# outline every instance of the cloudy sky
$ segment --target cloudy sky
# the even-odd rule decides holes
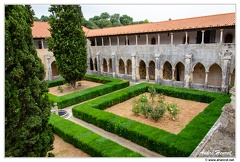
[[[111,15],[115,13],[119,13],[121,15],[126,14],[131,17],[132,17],[134,21],[138,21],[147,19],[151,22],[164,21],[170,19],[168,18],[175,19],[186,18],[191,17],[209,15],[223,13],[236,12],[236,4],[219,4],[221,5],[213,4],[197,5],[189,4],[177,4],[179,5],[173,4],[168,5],[166,4],[156,4],[158,3],[152,4],[130,4],[132,5],[121,4],[115,5],[117,4],[89,4],[85,3],[81,4],[84,17],[88,20],[90,18],[99,15],[103,12],[107,12]],[[49,16],[48,7],[49,9],[50,5],[45,5],[40,4],[36,5],[32,5],[36,15],[39,19],[43,15]]]

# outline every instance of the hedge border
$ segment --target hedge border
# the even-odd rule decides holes
[[[81,126],[54,114],[53,113],[50,117],[49,123],[52,127],[54,132],[59,136],[65,141],[72,144],[73,145],[78,148],[79,148],[93,157],[143,157],[142,155],[127,148],[119,144],[101,136]]]
[[[125,88],[129,86],[129,81],[120,79],[112,78],[101,76],[86,74],[84,80],[92,81],[94,82],[103,83],[103,85],[101,85],[83,90],[78,92],[76,92],[62,96],[56,96],[52,94],[48,94],[50,101],[51,99],[52,105],[55,101],[57,104],[59,109],[65,108],[65,107],[80,103],[84,101],[98,97],[115,91],[120,89]],[[64,79],[62,78],[57,80],[48,82],[49,87],[60,85],[66,83]]]
[[[225,104],[230,102],[230,95],[226,95],[218,93],[189,89],[158,85],[145,83],[142,83],[137,85],[118,91],[82,104],[77,106],[73,107],[72,111],[74,117],[79,118],[85,121],[130,140],[140,145],[165,156],[174,157],[188,157],[201,141],[219,117],[221,113],[221,109]],[[153,127],[122,117],[116,115],[102,110],[148,91],[147,90],[150,86],[154,86],[158,93],[163,93],[164,95],[202,102],[206,102],[210,104],[184,128],[180,133],[176,135],[157,128]]]

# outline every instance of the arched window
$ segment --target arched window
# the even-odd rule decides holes
[[[224,43],[233,43],[233,35],[229,33],[229,35],[228,33],[225,37],[225,39]]]
[[[154,36],[151,40],[151,44],[154,45],[156,44],[156,40]]]
[[[122,59],[120,59],[119,62],[119,74],[125,74],[125,68],[124,63]]]
[[[140,79],[146,79],[146,65],[144,61],[142,59],[139,64],[139,71]]]
[[[222,80],[222,71],[221,67],[217,64],[213,64],[210,68],[209,70],[208,77],[208,84],[210,85],[214,85],[221,86]]]
[[[58,70],[56,65],[56,61],[53,61],[51,65],[52,69],[52,76],[58,76],[59,75]]]
[[[193,78],[191,79],[193,79],[193,83],[205,84],[205,68],[201,63],[197,63],[194,68],[193,74]]]
[[[130,59],[128,59],[127,62],[127,73],[128,75],[132,75],[132,63]]]
[[[91,57],[90,59],[90,70],[94,70],[93,63],[93,61]]]
[[[107,72],[107,62],[105,58],[103,58],[103,72]]]
[[[155,65],[154,61],[151,61],[149,64],[149,79],[151,80],[155,80]]]
[[[163,69],[163,79],[170,80],[172,79],[172,66],[167,60],[164,64]]]
[[[109,73],[112,73],[112,59],[110,57],[109,62]]]
[[[178,65],[175,66],[175,73],[174,71],[175,76],[174,77],[176,81],[184,81],[184,74],[185,68],[183,63],[180,62],[176,64]]]

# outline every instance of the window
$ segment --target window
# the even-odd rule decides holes
[[[38,49],[42,49],[42,45],[41,41],[38,41]]]
[[[224,44],[225,43],[233,43],[233,35],[229,33],[225,36]]]
[[[152,45],[156,44],[156,39],[154,37],[151,39],[151,43]]]

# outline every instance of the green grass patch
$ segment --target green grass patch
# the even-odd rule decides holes
[[[53,127],[53,131],[65,141],[72,144],[73,145],[78,148],[79,148],[88,154],[93,157],[142,157],[142,155],[122,146],[117,143],[103,137],[81,126],[54,114],[52,114],[50,118],[49,124]]]

